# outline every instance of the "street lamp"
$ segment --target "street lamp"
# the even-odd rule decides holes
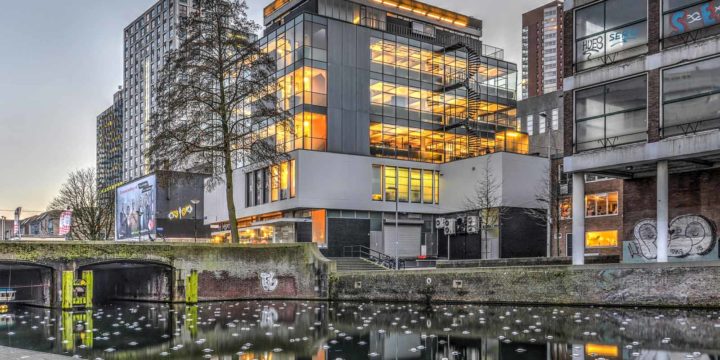
[[[137,222],[138,228],[138,241],[140,242],[142,241],[141,237],[142,229],[142,218],[143,212],[141,208],[138,208],[137,212],[138,216]]]
[[[399,214],[398,210],[399,200],[399,192],[397,187],[391,187],[388,187],[388,190],[393,190],[395,193],[395,270],[399,270],[399,223],[398,225],[399,219]]]
[[[194,199],[190,201],[193,205],[194,226],[194,242],[197,243],[197,214],[196,210],[197,206],[200,202],[200,200]]]
[[[545,122],[545,128],[547,132],[546,137],[546,141],[548,164],[548,182],[547,187],[548,194],[546,216],[546,256],[550,257],[551,250],[552,218],[551,212],[552,210],[552,196],[553,198],[552,189],[552,175],[553,171],[552,164],[552,150],[554,147],[552,143],[552,126],[548,126],[547,121],[548,116],[546,112],[542,112],[539,114],[541,121]]]

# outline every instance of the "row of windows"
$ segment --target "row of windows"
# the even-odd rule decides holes
[[[575,92],[575,102],[576,150],[581,151],[643,141],[647,139],[647,76],[643,75],[636,77],[606,84]],[[712,129],[720,127],[720,119],[717,115],[720,111],[720,56],[667,69],[662,72],[662,136],[670,136]]]
[[[438,204],[439,200],[440,175],[439,171],[417,169],[389,166],[373,165],[372,172],[372,200],[377,201],[394,201],[415,203]]]
[[[550,129],[554,131],[559,129],[559,125],[560,121],[559,116],[559,112],[558,108],[553,108],[551,112],[544,117],[539,115],[533,114],[527,115],[525,123],[525,129],[529,136],[535,134],[535,124],[537,123],[538,134],[542,134],[545,133],[549,122]],[[537,119],[539,121],[534,121]]]
[[[246,207],[255,206],[273,202],[296,197],[296,176],[295,159],[246,173],[245,177]]]
[[[575,61],[579,70],[602,65],[609,60],[616,61],[646,52],[648,40],[647,1],[605,0],[575,11]],[[684,41],[680,35],[695,31],[703,31],[696,35],[705,36],[719,34],[720,30],[716,25],[720,24],[720,0],[663,0],[662,36],[665,44],[671,46]]]
[[[619,211],[619,201],[618,192],[608,192],[604,193],[589,194],[585,196],[585,217],[592,217],[614,215],[618,215]],[[565,198],[561,200],[559,212],[561,219],[572,219],[572,207],[571,198]]]

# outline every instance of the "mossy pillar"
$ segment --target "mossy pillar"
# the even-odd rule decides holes
[[[85,304],[85,308],[93,308],[93,290],[94,278],[92,270],[83,270],[82,273],[82,278],[85,282],[86,287],[85,296],[86,299]]]
[[[196,304],[198,301],[198,275],[197,270],[191,270],[189,275],[187,276],[186,280],[185,293],[186,303],[191,304]]]
[[[74,275],[74,271],[62,271],[61,290],[61,306],[63,310],[69,310],[73,308],[73,293]]]

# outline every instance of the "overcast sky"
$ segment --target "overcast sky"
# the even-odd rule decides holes
[[[0,215],[11,217],[9,210],[22,206],[25,210],[23,217],[34,215],[33,210],[44,210],[70,171],[95,165],[95,123],[97,115],[112,104],[112,95],[122,83],[123,28],[153,4],[155,0],[23,0],[19,1],[4,1],[0,13],[0,161]],[[506,49],[506,58],[517,64],[520,60],[520,22],[522,13],[546,3],[551,0],[428,0],[432,4],[473,16],[484,21],[484,42]],[[250,16],[259,22],[262,9],[270,0],[249,0]]]

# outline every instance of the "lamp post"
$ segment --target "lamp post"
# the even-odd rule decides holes
[[[200,202],[200,200],[194,199],[190,201],[193,205],[194,226],[194,242],[197,243],[197,214],[196,209],[197,211],[197,206]]]
[[[141,242],[142,226],[142,222],[141,217],[142,219],[143,212],[141,208],[138,208],[137,215],[138,213],[138,222],[137,220],[138,228],[138,241]]]
[[[541,121],[545,121],[546,137],[546,142],[548,165],[548,182],[547,187],[548,194],[546,216],[546,256],[551,257],[551,246],[552,222],[552,200],[553,195],[552,190],[553,187],[552,182],[552,175],[553,171],[552,166],[552,149],[554,148],[552,142],[552,125],[547,123],[547,119],[548,117],[546,112],[542,112],[539,114]]]
[[[395,270],[399,270],[399,223],[398,225],[399,219],[399,213],[398,209],[399,203],[399,196],[398,187],[388,187],[388,190],[393,190],[395,193]]]

